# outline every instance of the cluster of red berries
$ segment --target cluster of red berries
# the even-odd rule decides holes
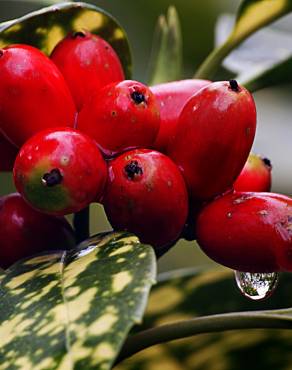
[[[185,80],[162,84],[150,88],[137,81],[126,80],[118,56],[110,45],[98,36],[83,31],[71,33],[56,46],[49,58],[37,49],[27,45],[10,45],[0,50],[0,128],[4,136],[0,141],[0,150],[6,158],[2,169],[10,169],[13,157],[17,154],[13,169],[15,185],[20,194],[12,195],[2,199],[2,208],[10,208],[11,218],[18,219],[18,227],[22,232],[11,231],[18,239],[18,250],[25,241],[23,234],[30,232],[44,222],[47,226],[42,242],[28,240],[36,249],[29,252],[38,252],[39,248],[48,249],[50,243],[55,249],[72,245],[73,231],[62,216],[81,210],[92,202],[103,203],[108,218],[114,229],[133,231],[143,242],[152,244],[158,253],[171,245],[186,232],[187,225],[192,225],[195,236],[206,253],[221,263],[240,271],[265,271],[292,270],[292,265],[289,261],[291,243],[289,238],[292,203],[288,197],[266,193],[247,193],[242,191],[268,191],[270,187],[270,164],[253,155],[246,163],[254,138],[256,126],[256,108],[251,94],[234,80],[217,82],[201,80]],[[19,257],[25,256],[27,251],[11,252],[13,242],[0,241],[0,264],[5,267],[14,261],[12,255]],[[0,211],[0,235],[6,234],[5,240],[10,238],[6,225],[10,222],[7,218],[2,221]],[[17,203],[16,207],[26,209],[18,217],[12,207]],[[24,220],[31,211],[30,225]]]

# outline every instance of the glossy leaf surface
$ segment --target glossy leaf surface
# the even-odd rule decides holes
[[[270,26],[260,30],[243,42],[225,58],[223,64],[225,68],[237,74],[237,80],[251,91],[255,91],[264,88],[292,82],[292,34],[288,32],[277,29]],[[234,17],[226,14],[219,17],[216,26],[216,44],[219,45],[226,40],[234,22]]]
[[[226,41],[212,52],[199,68],[195,75],[196,78],[210,79],[216,71],[225,57],[244,40],[262,27],[269,24],[292,10],[292,0],[243,0],[239,8],[233,29]]]
[[[0,24],[0,48],[9,44],[22,43],[31,45],[37,47],[49,55],[57,43],[71,31],[87,30],[100,36],[110,43],[117,53],[123,66],[127,78],[131,78],[131,56],[128,42],[126,34],[124,30],[113,17],[100,8],[90,4],[79,2],[64,2],[44,8],[26,15],[22,17]]]
[[[141,321],[149,290],[155,279],[155,257],[152,247],[140,244],[134,235],[123,233],[109,233],[99,235],[84,242],[75,250],[60,252],[40,256],[18,262],[10,268],[2,278],[0,289],[1,302],[0,311],[0,347],[1,369],[100,369],[109,370],[131,326]]]
[[[292,82],[292,56],[283,61],[279,62],[267,69],[256,71],[248,75],[240,76],[238,77],[238,81],[246,87],[250,91],[256,91],[266,87],[270,87],[290,83]]]

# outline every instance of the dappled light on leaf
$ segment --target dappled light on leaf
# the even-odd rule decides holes
[[[9,44],[20,43],[28,44],[37,47],[47,54],[50,54],[53,49],[60,40],[66,36],[69,31],[79,31],[84,29],[100,36],[110,43],[119,56],[127,78],[131,78],[131,56],[126,33],[113,17],[101,9],[93,5],[80,2],[64,2],[30,13],[20,18],[0,24],[0,48]]]
[[[18,262],[10,268],[2,279],[0,290],[2,301],[1,309],[0,344],[1,367],[20,369],[71,369],[75,367],[90,369],[110,369],[122,343],[132,325],[139,322],[142,317],[150,287],[155,280],[155,256],[151,247],[140,244],[136,237],[125,233],[109,233],[94,237],[83,243],[75,250],[45,255]]]
[[[250,301],[243,297],[236,288],[232,270],[226,269],[219,270],[187,270],[164,274],[160,277],[159,282],[152,290],[143,325],[135,328],[137,333],[147,329],[194,318],[206,317],[206,328],[208,324],[208,316],[211,321],[219,313],[229,313],[243,311],[248,311],[248,315],[256,317],[258,313],[269,312],[280,320],[283,314],[287,320],[286,327],[291,329],[292,310],[286,307],[291,307],[292,303],[290,288],[292,280],[291,274],[282,274],[280,283],[273,296],[269,300],[258,302]],[[221,370],[244,370],[248,366],[253,369],[254,354],[257,353],[257,370],[274,369],[285,370],[290,360],[290,342],[292,338],[291,330],[256,330],[252,329],[244,330],[244,324],[240,330],[229,331],[218,333],[211,333],[198,335],[153,346],[120,363],[114,370],[156,370],[158,365],[177,370],[217,370],[219,362]],[[273,349],[267,357],[268,348]],[[160,309],[159,302],[163,302]]]

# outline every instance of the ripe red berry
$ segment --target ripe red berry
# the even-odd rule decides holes
[[[123,70],[119,59],[116,53],[109,43],[97,36],[88,32],[83,31],[81,32],[73,32],[57,44],[50,57],[58,67],[64,76],[73,95],[78,111],[82,108],[84,102],[94,93],[102,87],[112,82],[121,81],[125,78]]]
[[[200,246],[207,255],[219,263],[239,271],[252,272],[292,271],[292,199],[283,195],[270,193],[234,192],[222,196],[205,207],[198,217],[196,229],[197,240]]]
[[[21,148],[14,165],[14,181],[17,189],[23,196],[34,208],[49,214],[59,215],[63,215],[79,211],[91,202],[100,198],[102,194],[106,180],[107,174],[107,169],[106,164],[97,146],[93,140],[80,132],[76,130],[68,128],[44,130],[33,137]]]
[[[11,45],[0,50],[0,130],[2,130],[9,140],[19,147],[28,139],[36,133],[47,128],[61,126],[73,126],[75,119],[75,106],[71,95],[63,77],[53,62],[37,49],[27,45]]]
[[[127,152],[112,160],[109,164],[109,177],[103,201],[106,213],[114,229],[121,230],[127,230],[134,233],[140,238],[142,242],[149,243],[157,248],[162,248],[178,238],[182,230],[187,217],[188,205],[188,198],[185,184],[179,170],[173,162],[166,156],[158,152],[144,149],[140,149]]]
[[[191,198],[197,200],[206,200],[224,192],[231,186],[242,169],[250,151],[254,139],[256,124],[256,108],[251,94],[244,88],[238,85],[235,80],[212,83],[203,88],[187,102],[180,116],[175,138],[170,142],[167,154],[175,161],[182,171],[188,187]]]
[[[158,105],[153,94],[148,87],[141,83],[136,81],[125,80],[121,82],[110,84],[101,89],[92,99],[85,104],[78,117],[78,121],[77,125],[78,129],[95,139],[105,155],[110,156],[130,148],[137,147],[152,147],[159,129],[160,122]]]
[[[211,81],[194,79],[189,79],[187,80],[183,80],[164,83],[156,85],[151,87],[151,90],[154,94],[159,105],[160,111],[160,128],[153,147],[154,149],[162,152],[166,152],[167,147],[171,139],[175,135],[175,131],[178,121],[179,116],[188,99],[202,88],[210,83]]]
[[[15,159],[17,155],[18,151],[18,149],[12,144],[0,133],[0,171],[12,171]]]
[[[271,172],[272,168],[270,160],[266,158],[262,158],[261,156],[251,153],[248,158],[246,163],[240,174],[236,180],[233,186],[236,191],[248,191],[269,192],[271,189]]]
[[[13,263],[20,259],[43,251],[68,249],[74,247],[75,243],[74,233],[71,227],[65,218],[52,216],[43,214],[31,208],[23,199],[20,194],[14,193],[0,198],[0,267],[7,268]]]

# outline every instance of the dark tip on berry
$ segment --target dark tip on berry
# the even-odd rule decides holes
[[[142,175],[143,173],[143,171],[141,167],[139,166],[138,161],[134,160],[135,161],[132,161],[125,166],[125,171],[129,179],[133,179],[134,177],[138,175]]]
[[[42,184],[49,187],[52,187],[61,183],[63,179],[63,177],[59,169],[56,168],[47,173],[44,174],[42,178]]]
[[[272,168],[272,165],[270,159],[269,159],[265,157],[266,158],[262,158],[262,160],[264,163],[268,168]]]
[[[1,48],[0,50],[0,56],[1,58],[4,54],[4,52]]]
[[[135,91],[131,93],[131,97],[135,104],[137,104],[137,105],[142,103],[145,102],[145,95],[142,93],[138,91]]]
[[[229,84],[232,91],[237,92],[239,92],[239,86],[236,80],[232,79],[230,81],[229,79]]]
[[[72,38],[75,39],[78,37],[84,38],[85,36],[86,38],[86,33],[82,31],[77,31],[72,33]]]

